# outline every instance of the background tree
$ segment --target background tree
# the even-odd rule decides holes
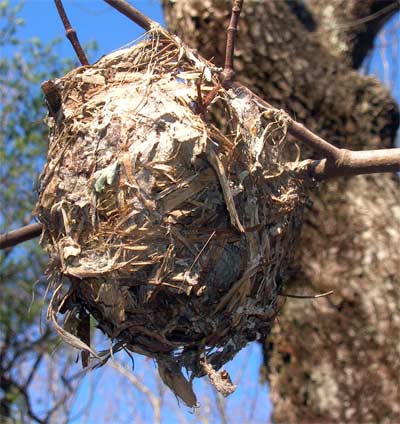
[[[58,338],[45,320],[40,320],[47,283],[43,274],[48,259],[38,244],[36,239],[11,249],[0,251],[0,287],[2,301],[0,307],[0,421],[45,423],[52,419],[62,423],[69,414],[68,401],[75,392],[79,370],[72,368],[76,354],[59,346]],[[60,59],[53,51],[60,39],[45,45],[39,39],[21,40],[19,30],[24,23],[19,14],[22,5],[11,6],[6,0],[0,4],[0,50],[6,54],[0,58],[0,173],[1,197],[0,232],[31,222],[33,209],[36,201],[35,183],[45,161],[47,144],[47,128],[43,120],[46,112],[40,88],[41,81],[63,74],[76,65],[73,61]],[[43,390],[38,390],[39,381]]]
[[[378,421],[397,422],[400,418],[398,375],[400,371],[398,335],[400,331],[399,249],[400,239],[400,219],[398,178],[394,175],[371,175],[340,179],[322,184],[307,213],[291,281],[286,282],[288,291],[301,293],[336,290],[333,296],[315,301],[288,301],[273,332],[264,345],[266,374],[270,383],[275,422],[365,422]],[[312,130],[339,146],[355,149],[373,149],[393,146],[399,121],[398,109],[388,90],[374,78],[362,76],[356,72],[372,47],[377,32],[400,7],[397,1],[367,0],[360,2],[355,0],[265,1],[245,1],[241,19],[236,61],[239,80],[277,107],[282,107]],[[222,0],[163,0],[168,27],[201,52],[207,58],[224,58],[225,35],[221,30],[229,20],[229,2]]]

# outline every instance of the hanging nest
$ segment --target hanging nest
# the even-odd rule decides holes
[[[107,358],[90,347],[88,316],[93,316],[97,325],[112,341],[114,351],[124,349],[156,359],[162,380],[190,406],[197,405],[191,379],[206,375],[225,396],[235,388],[225,370],[216,372],[249,342],[268,334],[278,309],[277,299],[300,225],[302,208],[306,198],[302,180],[296,178],[288,164],[291,149],[286,142],[287,120],[283,111],[262,108],[244,91],[219,88],[218,69],[162,29],[154,27],[142,42],[104,57],[94,65],[77,68],[62,78],[42,84],[49,107],[48,123],[50,134],[47,162],[41,177],[37,215],[44,228],[41,243],[50,256],[49,279],[54,291],[48,314],[62,337],[71,344],[87,353],[102,360]],[[225,124],[217,127],[210,111],[223,111]],[[201,106],[210,93],[217,95],[207,110]],[[184,377],[182,368],[189,372],[189,380]]]

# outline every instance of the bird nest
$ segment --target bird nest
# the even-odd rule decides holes
[[[234,88],[224,91],[218,82],[220,70],[160,28],[154,28],[141,43],[105,56],[94,65],[77,68],[62,78],[42,84],[49,107],[48,123],[50,134],[47,162],[41,175],[37,215],[44,228],[41,243],[50,256],[49,277],[54,292],[49,308],[49,317],[62,337],[72,345],[102,360],[107,358],[90,347],[88,316],[93,316],[97,326],[113,343],[112,351],[123,349],[155,358],[163,381],[191,407],[197,403],[191,384],[193,378],[208,375],[213,384],[226,396],[235,389],[225,371],[217,371],[249,342],[268,334],[278,309],[277,299],[299,227],[305,197],[302,180],[297,179],[288,165],[287,121],[283,112],[265,108],[253,101],[248,93]],[[212,112],[218,108],[224,115],[224,125],[215,125]],[[182,369],[189,371],[189,378],[184,377]]]

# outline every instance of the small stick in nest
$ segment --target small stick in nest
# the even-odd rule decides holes
[[[285,293],[283,292],[279,294],[281,296],[290,298],[305,299],[315,299],[319,298],[326,297],[334,293],[334,290],[330,290],[330,291],[323,293],[322,293],[315,295],[301,295]]]

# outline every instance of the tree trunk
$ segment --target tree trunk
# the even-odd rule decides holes
[[[400,332],[400,215],[398,178],[392,175],[370,175],[329,181],[320,185],[318,193],[312,195],[313,204],[307,212],[291,280],[285,283],[286,293],[316,293],[334,289],[333,296],[312,300],[288,299],[272,333],[264,344],[265,361],[274,409],[273,418],[275,422],[400,422],[399,388],[400,362],[400,347],[398,339]],[[393,145],[399,121],[398,108],[386,88],[373,78],[362,76],[355,72],[372,45],[377,31],[399,7],[397,1],[311,0],[305,4],[301,1],[265,1],[246,1],[240,23],[239,39],[235,62],[239,80],[277,107],[282,107],[298,120],[336,145],[354,149],[388,148]],[[223,0],[163,0],[168,27],[207,57],[221,64],[224,56],[225,30],[230,13],[230,2]],[[301,146],[306,157],[312,154]]]

